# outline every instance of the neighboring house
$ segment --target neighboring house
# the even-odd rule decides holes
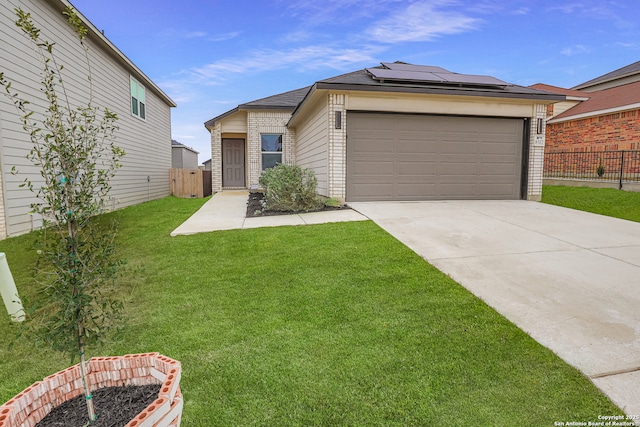
[[[171,108],[176,104],[93,25],[84,16],[79,15],[89,32],[85,42],[88,46],[92,70],[94,106],[105,107],[118,115],[116,144],[125,150],[126,154],[122,161],[123,166],[112,181],[110,208],[119,208],[170,195],[169,170],[171,166]],[[62,12],[70,3],[66,0],[2,0],[0,8],[0,70],[13,84],[13,89],[31,102],[31,106],[41,112],[48,106],[40,90],[40,64],[31,42],[15,24],[15,7],[30,13],[35,24],[41,31],[42,38],[55,43],[54,52],[59,62],[64,65],[63,77],[72,105],[86,105],[88,72],[82,50],[72,29],[68,27]],[[31,148],[29,136],[22,128],[19,114],[7,96],[0,96],[0,238],[25,233],[41,225],[41,219],[30,214],[30,206],[36,199],[28,189],[19,187],[27,175],[37,184],[38,172],[25,157]],[[19,170],[17,175],[10,174],[13,166]]]
[[[211,170],[211,159],[209,159],[202,163],[203,167],[204,170],[209,171]]]
[[[567,101],[550,106],[548,113],[546,144],[546,149],[550,152],[564,151],[569,152],[579,152],[633,150],[640,150],[640,61],[576,86],[570,90],[542,84],[530,86],[533,88],[566,95]]]
[[[259,188],[258,180],[263,170],[277,163],[296,164],[314,171],[318,179],[318,193],[345,201],[472,199],[537,199],[541,198],[544,142],[544,120],[548,104],[564,100],[565,96],[506,83],[492,77],[453,73],[438,67],[414,65],[396,62],[354,72],[319,81],[311,86],[243,104],[206,122],[205,127],[211,132],[213,191],[231,188]]]
[[[198,169],[198,156],[199,152],[190,147],[188,147],[181,143],[175,140],[171,140],[172,154],[172,161],[171,168],[190,169]]]

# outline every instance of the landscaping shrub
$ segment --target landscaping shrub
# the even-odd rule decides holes
[[[309,169],[303,169],[298,166],[280,164],[264,171],[259,181],[260,185],[265,188],[265,210],[282,211],[311,211],[320,209],[323,205],[323,201],[316,193],[317,179],[313,171]]]

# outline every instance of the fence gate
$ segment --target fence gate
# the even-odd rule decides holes
[[[174,168],[170,170],[170,174],[171,194],[176,197],[183,198],[200,198],[204,197],[203,186],[203,171],[197,169],[195,170]]]
[[[212,195],[212,177],[211,170],[204,170],[200,172],[202,172],[203,182],[203,197],[206,197]]]

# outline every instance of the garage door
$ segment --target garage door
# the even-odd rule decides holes
[[[348,201],[475,199],[520,199],[521,188],[523,119],[392,114],[347,112],[347,190],[346,197]]]

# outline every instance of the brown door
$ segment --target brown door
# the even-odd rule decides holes
[[[222,139],[222,149],[223,159],[222,163],[223,173],[223,187],[228,188],[246,188],[245,177],[245,143],[244,139]]]

